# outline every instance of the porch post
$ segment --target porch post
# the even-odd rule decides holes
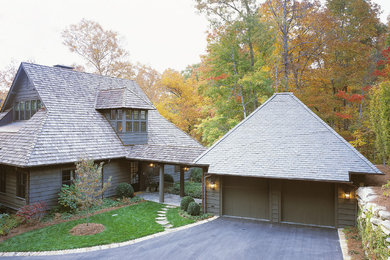
[[[184,197],[184,167],[182,166],[180,166],[180,197]]]
[[[164,164],[160,164],[159,177],[159,201],[160,203],[164,203]]]

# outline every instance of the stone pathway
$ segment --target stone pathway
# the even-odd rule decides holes
[[[170,224],[166,216],[167,211],[171,208],[176,208],[176,206],[172,205],[167,205],[165,204],[163,208],[157,213],[156,222],[164,227],[164,230],[168,230],[172,228],[173,226],[174,225]]]

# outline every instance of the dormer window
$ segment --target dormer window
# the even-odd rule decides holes
[[[115,130],[119,133],[139,133],[137,132],[143,133],[147,132],[147,110],[125,109],[111,109],[109,115],[111,123]]]
[[[41,107],[41,101],[39,100],[28,100],[26,101],[16,102],[14,105],[14,121],[27,120],[31,118]]]

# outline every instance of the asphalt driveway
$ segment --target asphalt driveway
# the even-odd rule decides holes
[[[220,218],[213,221],[187,229],[165,235],[128,246],[117,248],[85,253],[56,256],[28,257],[10,257],[14,259],[94,259],[181,259],[287,259],[330,259],[334,260],[343,259],[341,249],[339,244],[337,230],[332,229],[308,227],[283,224],[277,224],[228,218]]]

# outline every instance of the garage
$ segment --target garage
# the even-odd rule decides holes
[[[226,176],[223,181],[223,215],[268,220],[269,218],[269,201],[268,197],[269,195],[268,182],[266,179],[256,178],[246,178],[235,176]]]
[[[311,182],[305,181],[283,181],[282,185],[281,210],[281,222],[309,224],[324,226],[335,226],[335,197],[334,184],[332,183]]]
[[[382,174],[377,168],[304,104],[292,93],[276,93],[195,160],[195,164],[205,167],[203,186],[204,196],[204,211],[217,215],[233,216],[266,220],[276,223],[288,223],[332,227],[356,226],[357,206],[356,189],[367,174]]]

